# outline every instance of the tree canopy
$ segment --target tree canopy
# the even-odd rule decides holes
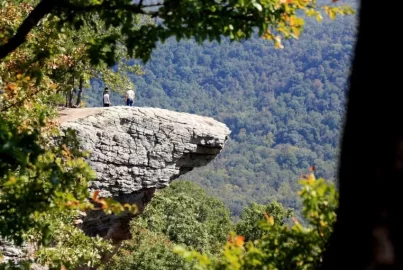
[[[229,211],[220,200],[214,197],[207,195],[205,191],[194,183],[187,181],[177,181],[167,188],[159,192],[146,208],[143,214],[135,218],[131,223],[131,231],[134,239],[126,241],[119,252],[104,269],[159,269],[163,270],[174,269],[191,269],[192,264],[187,262],[182,258],[173,252],[174,244],[184,245],[191,249],[207,254],[215,255],[219,253],[232,227]]]
[[[293,37],[298,38],[303,26],[303,19],[296,14],[298,10],[304,11],[307,16],[316,16],[318,20],[322,19],[321,10],[333,19],[338,14],[350,14],[354,11],[349,7],[321,6],[317,4],[315,0],[306,1],[296,0],[267,0],[263,1],[251,0],[206,1],[194,0],[184,2],[171,0],[158,2],[146,1],[115,0],[107,1],[90,0],[72,1],[67,0],[61,1],[44,0],[40,1],[31,0],[26,2],[37,5],[29,9],[25,19],[17,29],[6,28],[3,35],[3,42],[0,46],[0,60],[19,47],[25,40],[34,27],[44,18],[48,16],[59,18],[50,26],[61,31],[64,27],[80,29],[87,21],[91,22],[95,15],[105,24],[105,28],[118,27],[120,32],[105,35],[99,38],[94,38],[88,51],[92,57],[92,63],[98,64],[101,60],[113,65],[117,60],[115,52],[116,48],[122,44],[126,46],[129,56],[133,56],[147,61],[157,41],[164,41],[169,37],[174,36],[178,39],[194,37],[199,42],[206,40],[219,40],[223,34],[233,40],[248,39],[256,28],[261,36],[273,40],[277,46],[281,46],[281,36],[288,38]],[[135,24],[137,16],[142,14],[156,19],[157,23],[153,25],[146,24],[139,27]],[[7,2],[1,5],[6,6]]]

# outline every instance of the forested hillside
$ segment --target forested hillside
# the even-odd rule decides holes
[[[271,43],[258,37],[241,43],[223,40],[221,44],[206,42],[200,47],[194,40],[178,42],[171,39],[154,51],[151,61],[144,67],[145,75],[131,77],[136,86],[136,95],[135,106],[161,107],[177,111],[194,113],[212,117],[227,124],[232,131],[231,138],[222,154],[210,165],[187,174],[185,178],[199,183],[212,194],[222,198],[234,216],[238,216],[243,208],[250,202],[266,203],[276,199],[287,207],[297,208],[300,203],[295,195],[298,177],[311,165],[317,165],[317,176],[331,179],[335,179],[335,168],[337,159],[340,129],[342,124],[345,96],[351,56],[355,38],[355,16],[338,17],[334,22],[325,18],[321,25],[307,19],[306,30],[298,41],[284,42],[284,49],[276,50]],[[92,81],[92,89],[87,90],[87,106],[100,106],[101,94],[103,87],[99,81]],[[123,105],[123,98],[117,94],[112,93],[112,105]]]

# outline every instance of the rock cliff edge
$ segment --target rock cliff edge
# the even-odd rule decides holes
[[[214,159],[222,150],[228,138],[230,131],[226,125],[211,118],[186,113],[182,113],[156,108],[144,108],[121,106],[98,108],[66,109],[61,111],[59,119],[63,132],[70,128],[75,130],[82,148],[90,152],[89,163],[96,173],[96,180],[90,183],[90,191],[100,190],[100,197],[112,197],[121,202],[135,203],[141,211],[151,199],[156,189],[166,187],[173,180],[197,167],[204,166]],[[90,236],[98,235],[118,241],[130,238],[128,222],[133,218],[129,215],[123,216],[105,215],[101,212],[92,212],[87,214],[81,228]]]

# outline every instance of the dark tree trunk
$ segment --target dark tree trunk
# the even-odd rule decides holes
[[[76,106],[79,107],[81,102],[82,95],[83,89],[83,77],[80,77],[79,84],[79,89],[77,95]]]
[[[401,74],[401,44],[394,38],[402,25],[399,21],[401,8],[396,6],[390,7],[386,13],[380,9],[380,1],[361,1],[358,35],[351,75],[345,124],[342,141],[338,176],[340,193],[338,218],[324,258],[322,269],[402,269],[403,223],[401,215],[403,209],[400,203],[403,193],[401,186],[403,182],[403,104],[400,96]]]
[[[69,90],[69,92],[68,97],[69,95],[68,102],[68,107],[70,107],[70,109],[73,105],[73,89]]]
[[[68,107],[71,107],[69,108],[73,107],[73,93],[75,85],[75,79],[73,75],[72,80],[72,87],[69,91],[69,96]]]
[[[65,94],[66,96],[65,107],[68,107],[69,95],[69,94],[67,91]]]

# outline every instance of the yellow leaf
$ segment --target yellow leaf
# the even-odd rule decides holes
[[[304,7],[304,3],[301,3],[301,0],[294,0],[289,2],[292,4],[298,5],[296,6],[300,9],[302,9]]]
[[[309,9],[305,11],[306,15],[310,17],[318,13],[316,11],[312,9]]]
[[[18,80],[22,78],[22,74],[19,74],[16,76]]]
[[[270,216],[269,219],[269,223],[270,225],[274,225],[274,220],[273,216]]]
[[[273,40],[273,35],[270,30],[269,28],[263,36],[263,38],[269,40]]]
[[[302,18],[298,18],[297,16],[296,20],[296,24],[299,26],[303,26],[305,23],[304,19]]]
[[[296,16],[291,16],[290,19],[290,25],[293,26],[296,24]]]
[[[307,182],[309,183],[307,184],[312,184],[316,179],[314,174],[312,173],[311,173],[308,178]]]
[[[330,19],[334,20],[336,18],[336,14],[332,9],[331,11],[330,9],[329,14]]]
[[[284,36],[287,36],[289,34],[289,30],[287,28],[283,27],[280,27],[276,30],[284,34]],[[281,44],[281,40],[279,37],[280,42]]]
[[[270,216],[265,212],[264,214],[267,221],[269,225],[273,226],[274,224],[274,217],[270,215]]]
[[[296,38],[298,38],[300,35],[300,29],[297,27],[293,27],[292,30]]]

